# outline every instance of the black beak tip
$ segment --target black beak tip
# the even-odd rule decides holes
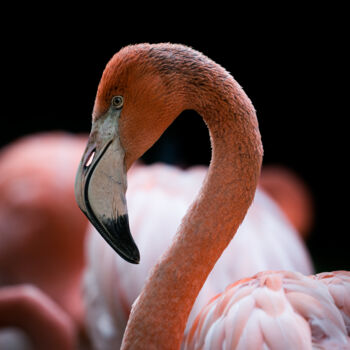
[[[137,252],[136,252],[132,255],[128,254],[127,257],[124,253],[122,256],[120,252],[118,252],[122,257],[125,260],[130,263],[135,264],[139,264],[140,262],[140,255],[138,250],[137,248]]]
[[[129,224],[128,215],[126,214],[124,215],[118,216],[117,220],[106,218],[102,219],[103,226],[106,227],[107,235],[102,234],[103,236],[109,244],[122,258],[130,263],[139,264],[140,260],[140,254],[138,248],[135,243],[131,234]]]

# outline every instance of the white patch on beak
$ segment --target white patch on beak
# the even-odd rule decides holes
[[[93,151],[87,160],[85,164],[85,166],[86,168],[90,166],[96,153],[97,152]]]

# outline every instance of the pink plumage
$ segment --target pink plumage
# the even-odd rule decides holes
[[[257,274],[251,278],[244,279],[226,288],[225,292],[215,297],[201,312],[196,319],[185,341],[184,350],[195,349],[243,349],[247,350],[272,349],[350,349],[349,331],[350,301],[350,272],[342,271],[321,274],[307,277],[299,273],[282,271],[266,271]]]

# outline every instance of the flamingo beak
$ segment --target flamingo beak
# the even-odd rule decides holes
[[[97,230],[107,242],[122,258],[131,263],[139,264],[140,258],[139,251],[130,232],[126,201],[125,196],[127,185],[125,161],[124,160],[125,153],[119,139],[118,122],[121,111],[110,109],[106,114],[93,123],[91,133],[76,176],[75,187],[75,193],[77,204]]]

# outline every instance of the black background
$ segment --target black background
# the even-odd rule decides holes
[[[200,15],[195,13],[189,17],[170,19],[169,11],[158,15],[159,22],[141,13],[138,19],[117,6],[105,10],[104,14],[78,24],[77,19],[84,16],[78,12],[70,16],[63,14],[55,22],[51,17],[53,12],[47,11],[36,19],[23,13],[20,18],[11,12],[10,25],[2,24],[1,83],[1,147],[21,136],[40,131],[63,130],[76,133],[89,132],[95,94],[102,71],[112,55],[125,45],[143,42],[171,42],[187,44],[207,55],[230,71],[252,100],[257,111],[265,150],[264,164],[281,164],[292,169],[300,175],[311,189],[316,207],[316,221],[308,243],[317,271],[343,269],[350,269],[348,237],[348,116],[348,40],[340,10],[324,8],[321,13],[314,10],[280,11],[267,17],[258,13],[254,19],[248,10],[241,12],[218,8],[213,15],[194,22]],[[161,160],[183,165],[208,164],[210,157],[208,133],[199,116],[192,112],[184,112],[144,158],[146,162]]]

